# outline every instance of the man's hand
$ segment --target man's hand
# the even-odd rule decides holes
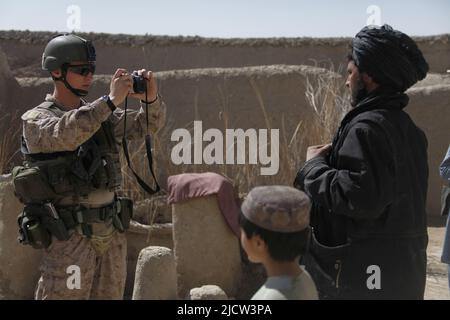
[[[157,96],[158,90],[156,81],[153,75],[152,71],[148,71],[145,69],[140,69],[142,70],[137,70],[138,75],[142,75],[146,80],[147,78],[146,84],[147,82],[147,102],[150,102],[155,100]],[[139,94],[134,93],[130,93],[130,97],[145,101],[146,99],[145,93]]]
[[[307,151],[306,160],[307,161],[320,156],[326,156],[329,152],[331,148],[332,145],[330,144],[326,144],[324,145],[320,145],[312,146],[308,147]]]
[[[110,85],[110,92],[109,96],[114,105],[117,106],[121,104],[132,90],[132,86],[133,84],[131,75],[124,69],[118,69],[113,76]]]

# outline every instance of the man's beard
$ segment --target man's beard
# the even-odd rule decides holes
[[[368,94],[366,87],[362,79],[360,78],[358,78],[357,82],[357,86],[356,90],[353,91],[352,89],[351,94],[351,99],[350,103],[353,108],[356,107],[359,102],[365,98]]]

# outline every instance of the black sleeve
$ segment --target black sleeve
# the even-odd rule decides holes
[[[312,201],[327,209],[331,214],[344,215],[356,219],[374,219],[380,216],[384,210],[392,201],[394,194],[394,161],[390,145],[385,133],[379,128],[363,123],[358,123],[350,129],[341,148],[338,152],[338,169],[330,167],[324,157],[318,157],[306,162],[296,177],[295,186],[304,191],[311,197]]]

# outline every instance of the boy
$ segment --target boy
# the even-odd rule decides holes
[[[299,265],[298,260],[305,250],[309,234],[309,218],[310,202],[308,197],[303,192],[287,186],[264,186],[252,189],[242,205],[240,219],[242,245],[247,254],[250,261],[263,264],[267,273],[268,278],[264,285],[253,295],[252,300],[318,300],[318,294],[313,280],[304,268]]]

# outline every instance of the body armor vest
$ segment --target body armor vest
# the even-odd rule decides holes
[[[81,145],[74,151],[50,153],[30,154],[27,149],[25,141],[22,136],[22,152],[25,157],[25,167],[38,169],[44,181],[48,183],[49,188],[54,194],[50,200],[48,195],[43,201],[53,200],[71,195],[84,196],[97,189],[106,189],[112,191],[121,185],[121,170],[118,146],[115,141],[113,124],[108,120],[102,123],[100,129],[89,139]],[[44,109],[51,112],[60,118],[64,113],[51,102],[44,102],[36,108],[40,109]],[[31,202],[36,202],[37,198]]]

